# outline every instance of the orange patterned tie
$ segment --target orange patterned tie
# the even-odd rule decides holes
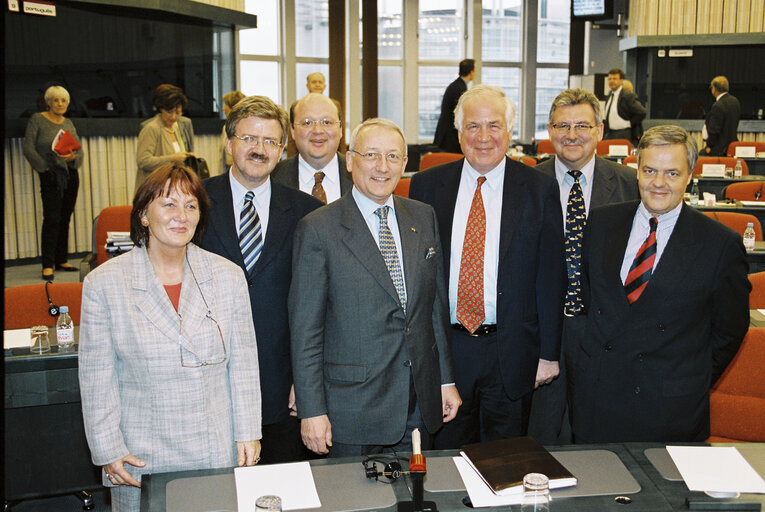
[[[485,316],[484,301],[484,255],[486,232],[486,220],[481,191],[481,186],[487,179],[482,176],[477,179],[477,183],[468,218],[463,245],[459,274],[456,318],[470,333],[474,333],[484,320]]]

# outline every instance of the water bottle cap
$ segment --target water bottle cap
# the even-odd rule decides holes
[[[68,306],[61,306],[59,309],[60,313],[68,313]]]
[[[747,227],[752,227],[753,229],[753,222],[748,222],[747,225]]]

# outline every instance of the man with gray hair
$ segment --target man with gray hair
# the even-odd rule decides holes
[[[566,412],[565,361],[570,343],[566,340],[584,328],[584,317],[580,316],[582,305],[581,278],[581,260],[582,240],[588,212],[593,208],[612,203],[639,199],[635,169],[596,156],[596,147],[603,135],[603,125],[598,98],[584,89],[567,89],[555,98],[549,111],[548,133],[556,154],[534,168],[557,180],[559,186],[565,236],[565,248],[568,282],[564,314],[561,356],[561,375],[549,385],[541,386],[534,392],[528,433],[544,444],[571,444],[571,434]]]
[[[730,143],[738,140],[737,132],[741,109],[738,99],[729,93],[729,82],[725,76],[717,76],[710,82],[710,91],[715,98],[715,102],[707,115],[702,132],[702,136],[706,144],[702,154],[709,156],[725,156]]]
[[[555,179],[506,157],[513,131],[514,105],[497,86],[478,85],[463,93],[458,102],[455,122],[464,159],[416,173],[411,182],[410,197],[432,205],[435,209],[441,231],[445,272],[441,277],[449,288],[452,352],[455,363],[457,388],[464,402],[455,420],[445,426],[436,438],[436,448],[457,448],[468,443],[520,436],[526,433],[531,394],[535,387],[551,382],[558,374],[565,273],[559,188]]]
[[[588,220],[583,255],[585,333],[570,347],[577,353],[568,369],[574,442],[579,443],[628,442],[636,441],[674,442],[703,441],[710,435],[709,390],[736,353],[749,326],[748,295],[751,287],[747,277],[748,265],[741,235],[683,203],[683,196],[697,158],[696,144],[683,128],[668,125],[654,127],[645,132],[638,147],[638,184],[641,200],[604,206],[593,210]]]

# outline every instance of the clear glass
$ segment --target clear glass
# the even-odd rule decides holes
[[[254,29],[243,29],[239,31],[239,50],[241,54],[266,55],[274,56],[279,54],[279,29],[280,25],[278,0],[245,0],[245,13],[258,15],[258,27]]]
[[[537,52],[537,61],[545,63],[569,63],[570,4],[570,0],[543,0],[538,3]]]
[[[378,66],[378,113],[380,117],[390,119],[400,126],[403,125],[403,70],[401,66]]]
[[[246,96],[255,95],[262,95],[271,98],[275,103],[280,104],[281,100],[279,81],[279,63],[266,61],[252,61],[242,60],[240,63],[240,70],[241,90]]]
[[[403,54],[403,33],[402,0],[382,0],[378,2],[378,59],[401,59]]]
[[[482,7],[483,12],[482,21],[482,58],[484,62],[509,61],[517,62],[521,60],[521,44],[523,4],[522,0],[482,0]]]
[[[514,131],[517,135],[522,112],[525,107],[519,103],[520,97],[521,69],[517,67],[491,67],[487,66],[483,68],[483,77],[482,82],[490,85],[494,85],[502,88],[507,96],[514,102],[516,109],[516,116],[514,124]]]
[[[458,61],[462,59],[464,55],[464,0],[420,0],[419,5],[418,29],[419,35],[419,59],[451,59]]]
[[[329,65],[326,63],[296,63],[296,97],[300,98],[308,93],[307,84],[307,78],[310,74],[318,72],[324,76],[326,87],[323,94],[327,96],[329,95]]]
[[[432,141],[434,136],[437,123],[440,116],[442,98],[448,85],[458,77],[458,66],[428,66],[420,65],[419,70],[419,92],[418,103],[419,109],[418,114],[419,120],[418,139]]]
[[[50,345],[48,331],[48,327],[43,325],[39,326],[35,326],[30,329],[30,352],[34,354],[41,354],[50,352]]]
[[[549,110],[552,103],[557,95],[568,88],[568,70],[564,68],[546,68],[538,67],[536,77],[536,97],[535,120],[535,137],[538,139],[546,139],[550,137],[547,131],[547,124],[549,117]]]
[[[294,23],[295,29],[296,57],[328,57],[328,46],[329,42],[328,29],[328,0],[295,0],[295,18]]]
[[[258,512],[265,511],[278,512],[282,512],[282,504],[280,496],[270,495],[266,495],[259,497],[256,501],[255,511]]]
[[[521,512],[549,512],[550,495],[549,492],[549,480],[544,474],[538,473],[532,473],[525,475],[523,483],[523,494]]]

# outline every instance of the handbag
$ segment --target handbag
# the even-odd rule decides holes
[[[188,156],[183,163],[197,174],[200,179],[206,179],[210,177],[210,174],[207,162],[204,158],[201,158],[192,156]]]

